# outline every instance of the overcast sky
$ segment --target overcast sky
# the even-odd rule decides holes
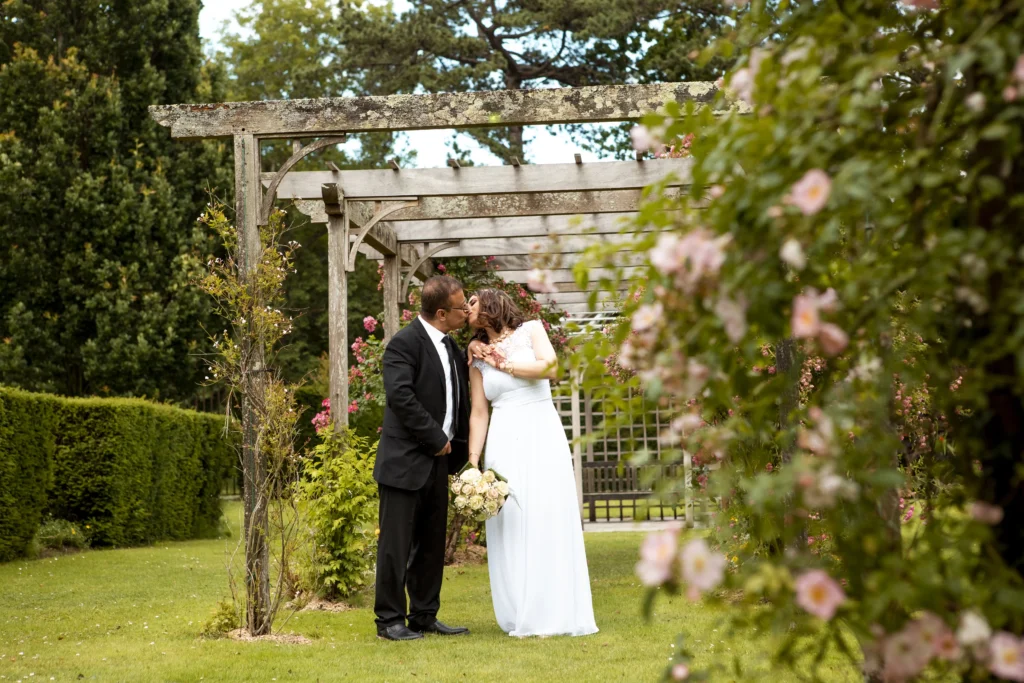
[[[545,130],[529,127],[525,132],[528,154],[534,163],[572,163],[574,152],[581,152],[584,160],[597,160],[597,155],[580,150],[563,134],[553,136]],[[207,52],[216,49],[224,22],[228,22],[231,30],[238,31],[238,25],[231,20],[235,12],[248,6],[252,0],[206,0],[199,19],[201,36],[206,42]],[[404,146],[418,150],[416,167],[443,167],[451,154],[448,144],[452,137],[450,131],[438,130],[434,131],[412,131],[405,135]],[[477,165],[496,165],[502,162],[464,136],[459,146],[471,150],[470,156]],[[395,5],[400,11],[405,3],[401,0],[396,0]]]

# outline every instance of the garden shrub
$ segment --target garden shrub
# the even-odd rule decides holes
[[[337,436],[331,426],[320,431],[321,442],[306,457],[303,480],[299,483],[299,497],[305,511],[312,536],[312,553],[309,574],[316,591],[328,598],[345,598],[366,584],[376,556],[376,524],[378,512],[377,486],[372,476],[376,444],[350,430]]]

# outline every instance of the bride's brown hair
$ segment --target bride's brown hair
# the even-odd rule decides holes
[[[474,336],[487,343],[487,333],[483,328],[489,327],[496,333],[500,335],[504,330],[514,330],[523,324],[525,318],[521,310],[508,293],[497,289],[486,288],[474,292],[478,302],[477,324],[480,328]]]

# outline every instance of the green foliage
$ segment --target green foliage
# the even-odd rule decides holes
[[[87,548],[89,544],[87,536],[81,528],[65,520],[51,518],[44,521],[38,529],[33,540],[33,546],[36,551],[62,551],[74,549],[79,550]]]
[[[0,388],[0,561],[6,561],[25,554],[47,508],[47,492],[52,486],[53,464],[57,433],[53,428],[60,403],[57,397]]]
[[[224,636],[229,632],[240,627],[239,615],[233,602],[229,600],[221,600],[211,615],[203,624],[200,630],[200,636],[206,638],[219,638]]]
[[[321,442],[309,452],[304,464],[303,479],[299,485],[299,498],[312,532],[313,549],[309,571],[316,590],[329,598],[345,598],[367,584],[376,554],[377,487],[372,475],[376,444],[350,430],[346,434],[336,435],[330,426],[320,432]]]
[[[612,352],[635,373],[625,385],[645,392],[645,400],[675,401],[676,417],[663,435],[666,464],[682,460],[684,450],[720,464],[709,477],[709,493],[722,509],[718,525],[737,519],[737,566],[724,585],[743,590],[743,608],[732,611],[735,626],[790,633],[777,654],[782,663],[821,659],[829,647],[849,652],[843,629],[859,638],[870,675],[905,681],[923,672],[981,681],[992,661],[974,653],[952,662],[932,655],[913,662],[898,647],[931,623],[949,638],[968,609],[981,613],[994,630],[1024,632],[1024,471],[1022,467],[1024,408],[1024,260],[1018,222],[1024,203],[1024,11],[1019,3],[984,0],[925,9],[930,3],[859,1],[839,3],[754,3],[738,16],[736,42],[705,53],[705,58],[741,50],[741,67],[727,78],[727,87],[755,113],[743,115],[671,105],[644,120],[648,132],[668,142],[692,133],[693,183],[689,196],[678,202],[656,187],[636,222],[636,250],[649,258],[624,324],[611,337],[589,340],[579,354],[597,390],[617,394],[621,385],[609,386],[600,360]],[[844,596],[826,632],[798,597],[800,582],[814,568],[826,569]],[[658,485],[678,492],[683,482],[664,476]],[[595,263],[612,258],[611,249],[596,249]],[[804,376],[807,359],[826,360]],[[772,609],[751,611],[759,600]]]
[[[88,535],[93,546],[125,546],[169,539],[178,540],[212,535],[218,531],[220,520],[219,488],[235,463],[234,451],[223,435],[223,418],[136,400],[118,399],[65,399],[0,388],[0,561],[24,555],[45,514],[89,530]]]
[[[197,25],[199,0],[108,3],[92,0],[67,2],[14,0],[5,3],[0,28],[0,222],[3,226],[0,273],[0,376],[6,384],[70,395],[111,394],[181,400],[192,395],[201,369],[194,354],[204,348],[200,332],[208,311],[203,299],[187,285],[205,254],[216,248],[194,222],[211,188],[231,189],[229,149],[221,142],[180,145],[147,116],[149,104],[191,101],[200,94],[216,95],[212,72],[203,72]]]

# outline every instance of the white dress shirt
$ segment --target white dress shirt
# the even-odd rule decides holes
[[[446,410],[442,429],[450,440],[454,437],[453,388],[451,384],[451,370],[448,351],[444,341],[447,335],[436,328],[421,316],[418,317],[434,345],[440,359],[443,370],[446,392]]]

